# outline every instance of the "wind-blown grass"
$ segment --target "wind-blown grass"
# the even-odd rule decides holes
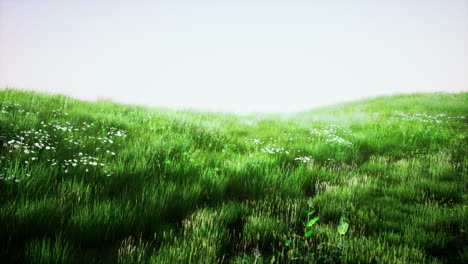
[[[417,94],[373,98],[291,115],[239,115],[163,110],[104,102],[85,102],[65,97],[6,89],[0,92],[0,239],[0,258],[4,263],[289,263],[468,263],[467,208],[467,132],[468,94]],[[285,243],[294,234],[302,235],[302,224],[312,206],[320,218],[307,235],[307,246],[301,245],[303,257],[294,258]],[[345,212],[350,225],[346,235],[338,235],[337,229]],[[341,244],[339,259],[333,255]]]

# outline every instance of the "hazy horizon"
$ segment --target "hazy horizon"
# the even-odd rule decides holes
[[[390,1],[312,1],[200,1],[196,4],[180,0],[170,1],[134,1],[130,3],[122,1],[64,1],[0,0],[0,88],[8,87],[62,94],[85,100],[109,99],[118,102],[169,108],[210,110],[242,113],[253,112],[297,112],[333,104],[381,95],[422,92],[468,92],[468,1],[461,0],[443,1],[434,0]]]
[[[24,88],[5,86],[7,87],[0,87],[0,91],[6,89],[28,92],[38,92],[47,95],[53,96],[57,95],[62,96],[68,96],[74,99],[90,102],[110,101],[115,103],[139,106],[165,110],[188,111],[195,111],[211,113],[221,113],[241,115],[262,114],[268,115],[269,114],[299,114],[304,112],[316,110],[325,107],[331,107],[337,105],[355,102],[361,100],[376,98],[383,96],[413,95],[416,94],[451,94],[468,93],[468,91],[450,91],[448,92],[444,91],[440,92],[436,91],[432,92],[418,92],[404,93],[384,94],[365,96],[355,99],[343,100],[330,103],[319,104],[306,109],[283,111],[246,111],[241,109],[240,111],[222,109],[185,106],[167,106],[148,104],[149,103],[127,102],[124,100],[120,101],[109,97],[98,97],[91,99],[81,98],[68,94],[58,92],[58,93],[44,90],[30,89],[22,89]]]

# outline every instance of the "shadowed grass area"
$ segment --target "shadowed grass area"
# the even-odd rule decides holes
[[[468,263],[467,155],[468,149],[467,128],[468,94],[416,94],[374,98],[295,114],[238,116],[229,114],[163,110],[108,102],[86,102],[64,97],[6,89],[0,93],[0,257],[5,263]],[[339,236],[336,228],[341,227],[345,214],[350,228]],[[310,223],[311,217],[318,217],[316,222]]]

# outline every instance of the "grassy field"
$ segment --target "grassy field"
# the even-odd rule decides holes
[[[118,104],[109,101],[85,102],[66,97],[3,89],[0,94],[0,258],[2,263],[400,263],[468,263],[467,136],[468,93],[452,94],[417,94],[373,98],[295,114],[238,116],[225,114],[165,110]]]

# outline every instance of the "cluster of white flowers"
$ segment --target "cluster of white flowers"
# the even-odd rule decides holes
[[[305,130],[303,134],[290,132],[285,130],[282,131],[282,135],[277,139],[272,138],[266,139],[246,139],[246,141],[260,146],[256,149],[264,153],[275,155],[276,154],[286,154],[293,158],[293,155],[304,155],[294,158],[294,160],[306,163],[310,163],[314,161],[311,156],[305,156],[309,153],[301,153],[301,149],[295,149],[293,146],[300,144],[306,144],[316,142],[323,142],[349,146],[353,144],[340,136],[347,136],[352,135],[352,130],[341,128],[335,125],[330,125],[324,129],[310,129],[309,135],[306,134],[308,130]],[[337,161],[329,157],[327,162],[333,163]]]
[[[2,138],[5,138],[4,143],[3,141],[2,147],[7,148],[9,154],[17,150],[22,151],[26,154],[30,155],[34,155],[38,150],[43,149],[50,151],[55,151],[56,149],[51,143],[49,134],[46,133],[46,131],[32,129],[27,131],[21,131],[16,135],[14,135],[7,139],[2,136]]]
[[[252,142],[254,144],[261,145],[265,143],[266,142],[264,142],[259,139],[246,139],[247,142]]]
[[[289,131],[282,131],[282,136],[280,140],[272,138],[267,139],[269,140],[253,139],[246,139],[246,141],[250,142],[257,145],[262,145],[260,151],[264,153],[275,154],[290,154],[296,152],[302,152],[298,149],[288,148],[287,146],[295,141],[304,142],[310,143],[316,141],[323,141],[329,143],[334,143],[348,146],[353,144],[346,140],[337,134],[344,135],[342,134],[349,135],[353,132],[351,130],[340,128],[335,125],[331,125],[324,129],[311,129],[310,132],[311,136],[305,136],[301,134],[288,132]],[[305,162],[309,162],[307,155],[306,157],[299,157],[294,160],[300,160]]]
[[[304,163],[312,162],[314,161],[312,157],[308,156],[301,156],[303,157],[298,157],[293,160],[298,160]]]
[[[465,117],[463,116],[449,116],[445,114],[427,115],[429,114],[420,113],[412,114],[399,111],[395,111],[395,115],[390,118],[392,119],[396,119],[404,121],[417,121],[426,123],[439,124],[443,123],[445,124],[458,121],[465,119]]]
[[[263,141],[259,139],[246,139],[247,142],[251,142],[256,145],[263,145],[263,147],[259,150],[264,153],[274,154],[283,153],[288,154],[291,152],[283,147],[278,145],[279,144],[275,143],[279,141],[277,139],[269,138],[269,140]],[[268,141],[272,142],[273,143],[268,143]]]
[[[114,137],[127,137],[126,132],[123,130],[117,128],[111,127],[110,127],[108,132],[107,135],[112,137],[116,136]]]
[[[67,116],[70,115],[66,112],[62,113],[60,109],[55,109],[57,110],[52,110],[54,117],[58,117],[63,115]]]
[[[94,155],[104,154],[113,156],[117,154],[108,148],[108,144],[113,144],[119,138],[123,138],[127,137],[126,131],[113,127],[102,130],[106,131],[106,136],[100,137],[76,134],[80,131],[85,131],[97,125],[93,123],[71,124],[69,121],[53,120],[46,122],[42,121],[33,128],[19,132],[0,135],[0,147],[4,147],[0,151],[0,163],[3,167],[8,163],[16,162],[20,161],[27,166],[32,165],[31,163],[40,159],[44,162],[46,161],[44,154],[48,152],[55,153],[64,148],[78,151],[69,158],[46,159],[49,165],[64,168],[64,172],[68,173],[70,168],[80,167],[85,166],[86,172],[89,168],[98,166],[101,167],[110,166],[110,162],[100,161],[98,158],[82,152],[77,152],[81,149],[90,149],[86,146],[95,146],[97,142],[103,144],[99,147],[96,147]],[[25,114],[34,114],[30,112],[20,111],[20,104],[13,104],[7,101],[1,103],[0,108],[2,114],[7,114],[15,112]],[[59,110],[53,110],[53,117],[67,116],[69,113],[63,113]],[[6,180],[12,177],[5,177],[5,171],[0,180]],[[106,171],[107,176],[111,176],[114,173]]]
[[[39,112],[30,112],[23,110],[25,109],[20,109],[21,105],[16,103],[14,105],[12,102],[8,101],[4,101],[0,107],[0,113],[2,114],[6,114],[13,113],[16,111],[19,113],[23,113],[26,115],[39,114]]]
[[[323,140],[328,143],[337,143],[345,145],[352,145],[352,143],[346,140],[342,137],[337,135],[337,133],[350,135],[353,131],[339,128],[335,125],[331,125],[326,129],[316,129],[314,128],[310,130],[310,134],[317,136],[319,140]]]
[[[284,149],[284,147],[280,147],[276,145],[272,144],[270,144],[261,149],[262,152],[272,154],[283,153],[287,154],[291,153],[289,151]]]
[[[309,142],[312,140],[308,137],[306,137],[300,134],[294,134],[290,132],[284,131],[282,133],[284,138],[286,142],[290,142],[300,140]]]
[[[14,183],[15,182],[17,183],[21,181],[20,179],[16,179],[12,177],[4,177],[3,174],[0,174],[1,176],[0,175],[0,180],[2,180],[9,181],[14,179]]]

